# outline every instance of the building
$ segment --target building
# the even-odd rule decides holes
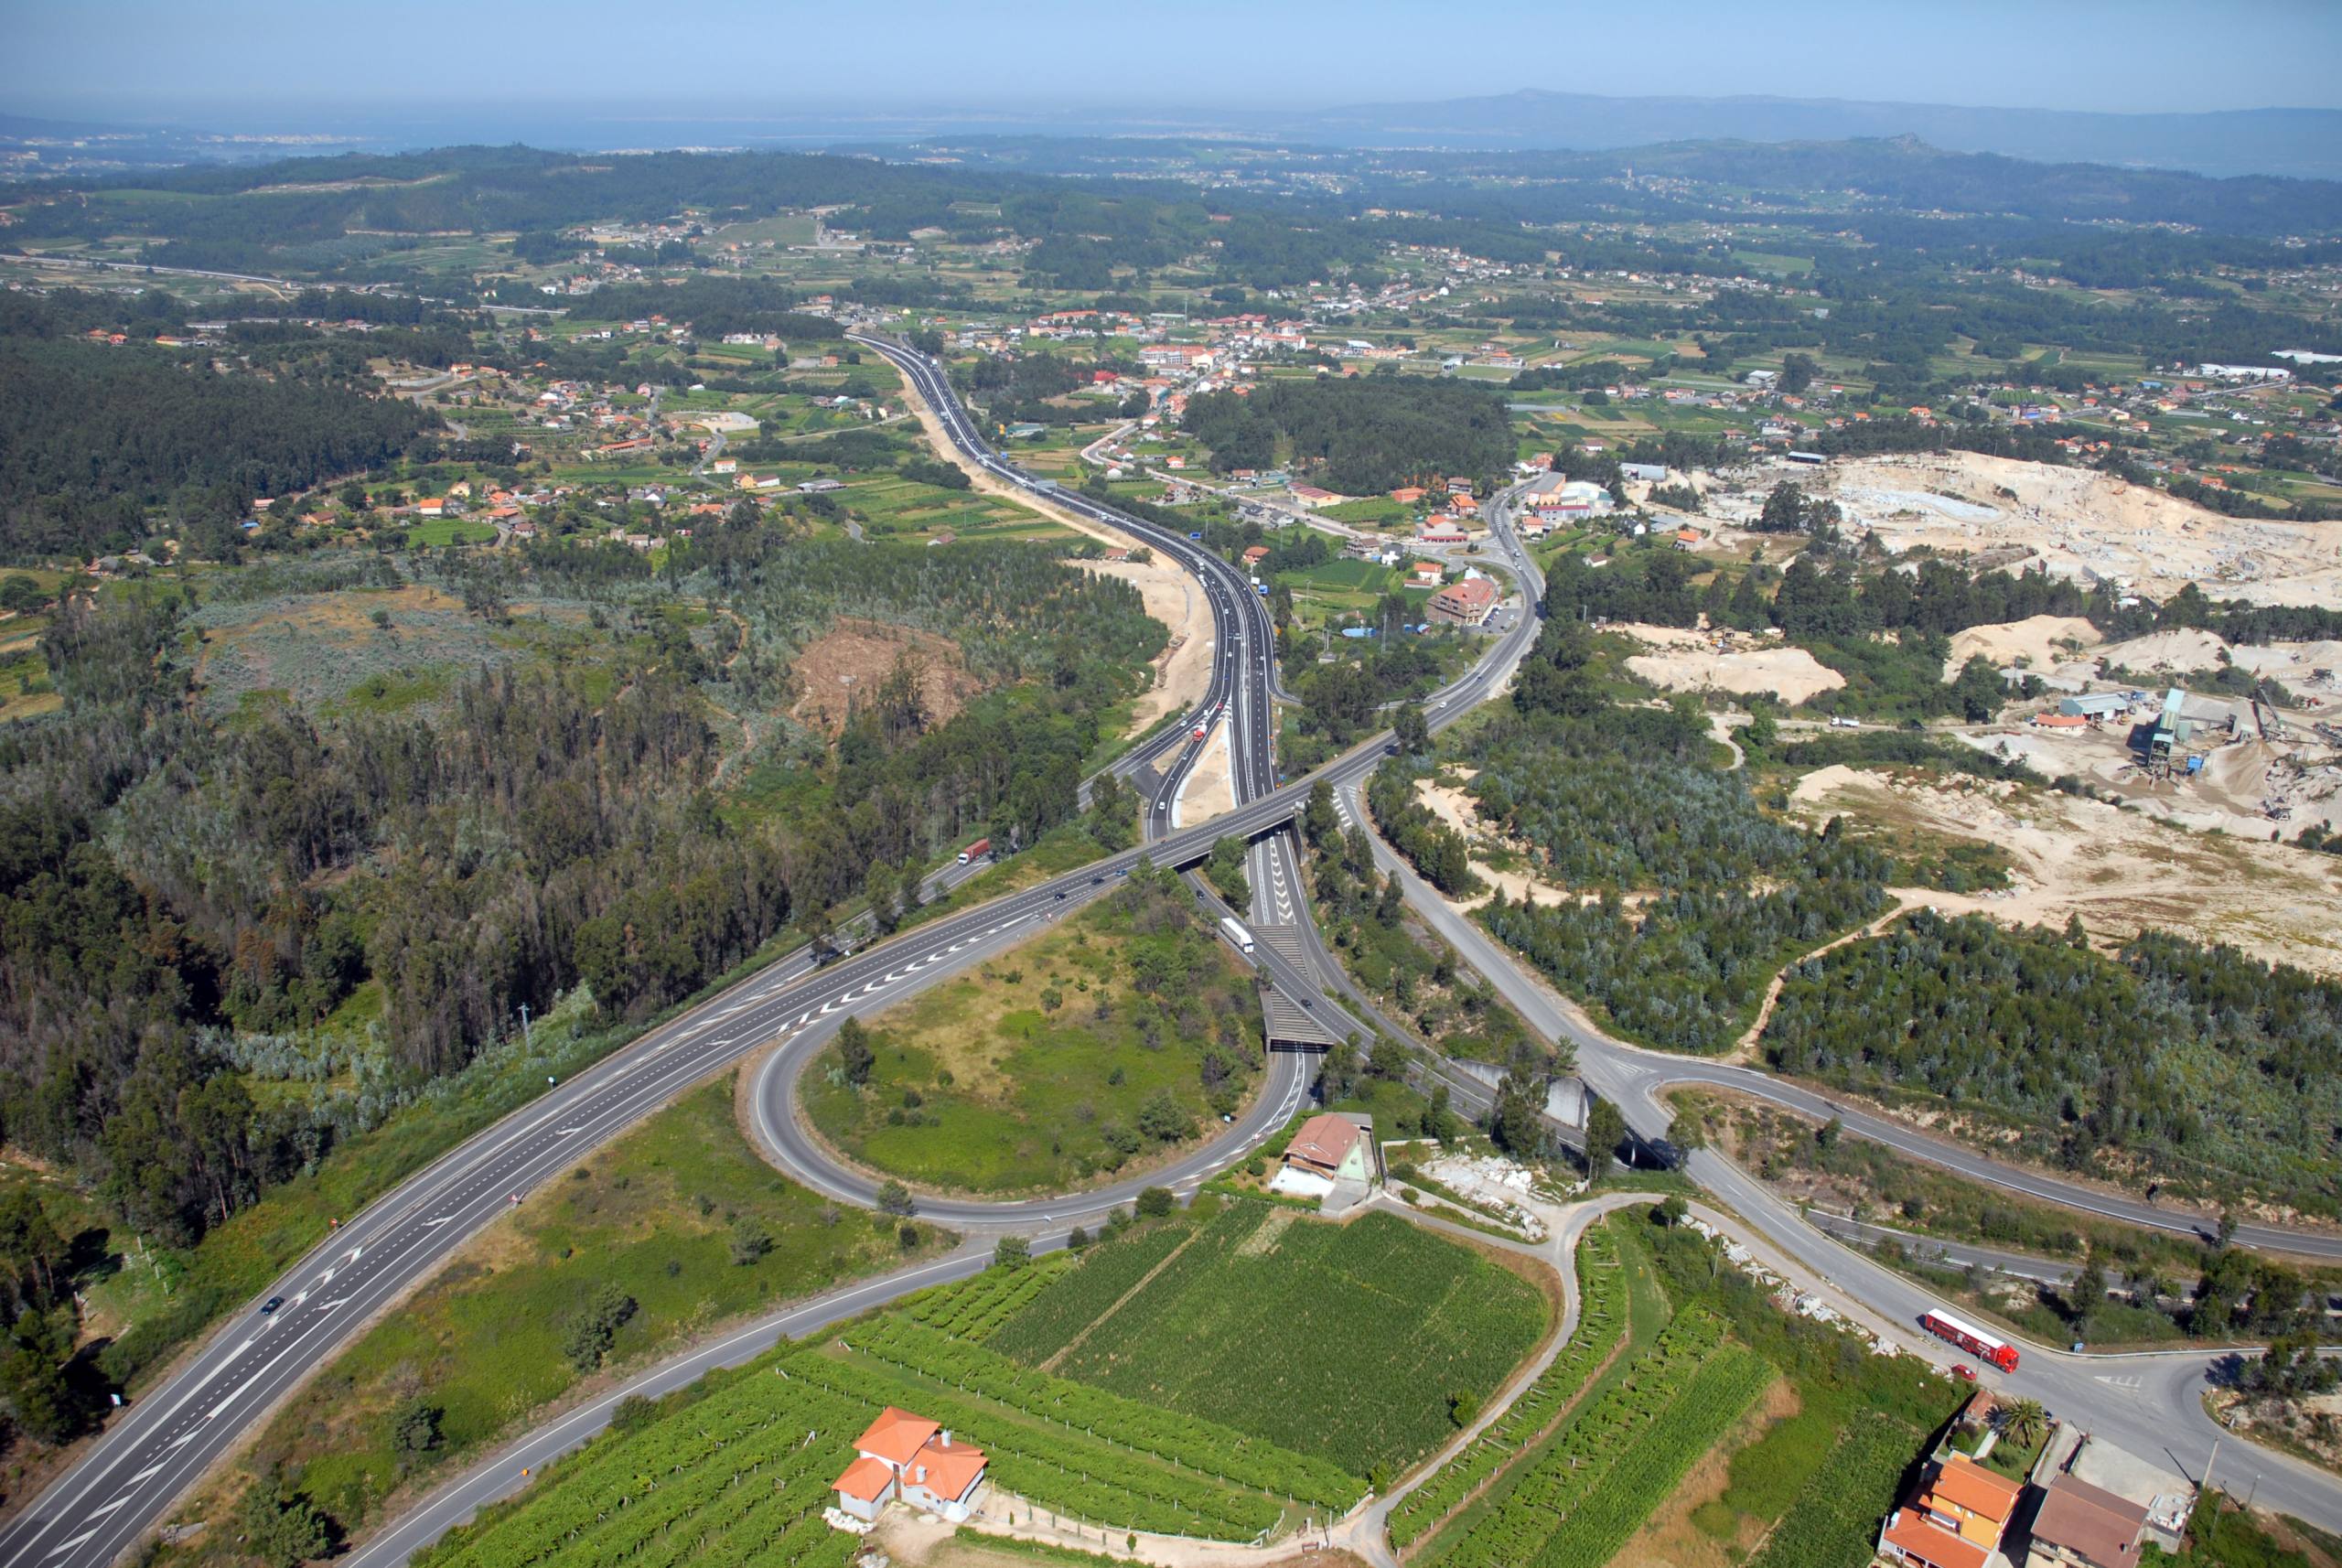
[[[1427,604],[1427,615],[1432,621],[1467,627],[1477,627],[1485,623],[1498,602],[1497,585],[1486,577],[1471,577],[1448,585],[1433,594]]]
[[[1933,1466],[1907,1510],[1925,1517],[1936,1525],[1988,1552],[1997,1548],[2014,1513],[2022,1492],[2021,1484],[1998,1475],[1956,1451]]]
[[[832,1486],[844,1512],[866,1521],[874,1520],[888,1502],[897,1499],[957,1523],[970,1517],[985,1482],[986,1458],[982,1450],[953,1441],[952,1434],[934,1422],[888,1405],[855,1442],[857,1457]]]
[[[1609,510],[1613,499],[1606,489],[1588,481],[1565,479],[1558,475],[1548,475],[1544,479],[1531,483],[1521,494],[1520,509],[1540,521],[1549,523],[1584,519]]]
[[[1272,553],[1266,546],[1256,545],[1247,548],[1242,553],[1242,564],[1248,570],[1255,568]]]
[[[2129,693],[2093,693],[2062,697],[2057,707],[2060,716],[2078,716],[2100,722],[2127,714],[2134,704]]]
[[[1297,504],[1311,510],[1339,502],[1343,498],[1337,494],[1316,486],[1305,484],[1295,484],[1289,487],[1291,494]]]
[[[1422,501],[1425,493],[1423,489],[1418,487],[1407,486],[1388,492],[1390,499],[1402,505],[1413,505]]]
[[[2068,1474],[2056,1477],[2044,1492],[2030,1531],[2025,1568],[2132,1568],[2140,1561],[2139,1541],[2148,1520],[2147,1510],[2138,1504]]]
[[[1296,1133],[1283,1158],[1287,1166],[1299,1168],[1330,1180],[1347,1178],[1363,1181],[1369,1178],[1371,1164],[1368,1124],[1338,1113],[1328,1112],[1310,1117]]]
[[[1621,462],[1619,467],[1622,476],[1628,479],[1658,483],[1665,482],[1669,477],[1670,470],[1667,465]]]
[[[1987,1568],[1999,1554],[1941,1528],[1910,1508],[1898,1509],[1888,1517],[1878,1541],[1878,1555],[1918,1568]]]

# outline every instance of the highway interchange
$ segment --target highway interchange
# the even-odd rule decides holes
[[[1158,782],[1146,800],[1148,843],[1032,887],[929,920],[876,947],[822,965],[800,949],[664,1025],[403,1181],[329,1237],[264,1294],[285,1299],[276,1313],[241,1312],[130,1409],[0,1532],[0,1568],[77,1568],[111,1562],[134,1545],[196,1479],[367,1322],[543,1180],[712,1073],[778,1043],[757,1083],[758,1134],[777,1165],[811,1187],[858,1205],[872,1202],[876,1184],[839,1166],[797,1126],[788,1091],[808,1058],[847,1015],[885,1005],[1015,944],[1105,892],[1141,859],[1190,865],[1229,833],[1255,840],[1253,918],[1295,925],[1307,971],[1262,943],[1252,959],[1285,993],[1309,998],[1338,1030],[1372,1033],[1371,1010],[1325,954],[1303,898],[1294,821],[1316,779],[1328,779],[1346,820],[1364,822],[1362,788],[1388,745],[1379,735],[1301,780],[1280,783],[1273,755],[1278,680],[1270,618],[1240,571],[1188,539],[1023,473],[991,452],[933,364],[897,343],[857,336],[903,370],[970,462],[1170,556],[1206,585],[1217,629],[1210,687],[1192,715],[1125,755],[1115,770]],[[1433,928],[1547,1037],[1572,1041],[1588,1083],[1619,1105],[1638,1141],[1659,1149],[1671,1114],[1658,1095],[1670,1083],[1719,1083],[1818,1114],[1841,1114],[1848,1130],[1982,1180],[2132,1222],[2194,1231],[2206,1221],[2000,1165],[1750,1070],[1639,1051],[1594,1032],[1374,840],[1376,854]],[[2199,1476],[2217,1431],[2200,1406],[2208,1354],[2084,1358],[2028,1348],[2017,1374],[1992,1378],[2140,1454]],[[1704,1149],[1689,1156],[1689,1173],[1771,1242],[1892,1326],[1909,1326],[1933,1301],[1914,1283],[1820,1233],[1729,1162]],[[647,1378],[681,1380],[793,1334],[983,1264],[989,1242],[974,1240],[947,1260],[844,1289],[666,1364]],[[1279,1051],[1257,1102],[1220,1136],[1143,1180],[1185,1191],[1255,1148],[1303,1103],[1314,1062]],[[1435,728],[1499,691],[1534,640],[1540,581],[1499,505],[1489,510],[1504,563],[1517,576],[1525,610],[1469,673],[1425,703]],[[921,1216],[965,1230],[1016,1230],[1046,1245],[1135,1196],[1137,1178],[1067,1197],[1000,1205],[923,1198]],[[399,1560],[518,1481],[517,1467],[475,1469],[395,1522],[357,1555],[368,1566]],[[2342,1528],[2342,1486],[2311,1467],[2265,1450],[2231,1448],[2222,1474],[2256,1474],[2262,1501],[2330,1528]],[[1193,720],[1227,723],[1237,806],[1200,825],[1173,827],[1168,808],[1199,756]],[[528,1434],[511,1452],[549,1455],[590,1435],[607,1400]],[[2248,1226],[2239,1239],[2283,1251],[2342,1257],[2342,1240]],[[1435,1060],[1427,1065],[1468,1109],[1487,1102],[1480,1081]],[[938,892],[981,867],[938,876]]]

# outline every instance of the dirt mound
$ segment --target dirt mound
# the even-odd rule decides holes
[[[790,667],[800,694],[789,711],[790,718],[833,739],[842,732],[855,705],[875,700],[881,687],[901,664],[911,670],[922,714],[929,725],[946,723],[983,690],[983,682],[965,668],[959,646],[937,634],[863,619],[841,618],[830,630],[801,650]]]
[[[1653,652],[1630,656],[1626,662],[1630,671],[1664,690],[1685,692],[1719,691],[1740,695],[1776,693],[1785,704],[1796,705],[1821,693],[1844,686],[1844,678],[1799,648],[1753,645],[1728,633],[1697,632],[1670,628],[1624,623],[1613,627],[1654,649]]]
[[[2121,667],[2141,671],[2184,673],[2218,669],[2229,646],[2214,633],[2197,628],[2183,628],[2157,632],[2103,647],[2098,654],[2107,668]]]
[[[2017,664],[2038,670],[2051,667],[2070,657],[2061,643],[2094,646],[2101,640],[2100,632],[2086,618],[2041,615],[2013,622],[1978,625],[1954,634],[1944,671],[1946,680],[1953,679],[1970,658],[1981,654],[1999,668]]]

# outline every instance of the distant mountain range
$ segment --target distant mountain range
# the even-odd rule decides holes
[[[237,114],[222,111],[214,130],[46,121],[0,115],[0,157],[20,173],[61,173],[188,161],[229,161],[341,149],[392,152],[462,143],[519,143],[571,151],[662,148],[810,148],[842,143],[886,143],[983,134],[1223,136],[1365,148],[1441,147],[1463,150],[1606,150],[1687,141],[1820,142],[1908,136],[1948,151],[1995,154],[2037,162],[2329,179],[2342,177],[2342,110],[2274,109],[2201,113],[2117,113],[1767,97],[1624,97],[1526,90],[1509,94],[1426,102],[1367,103],[1323,110],[1161,109],[1125,113],[1101,108],[1004,110],[946,105],[790,110],[742,103],[723,113],[706,106],[602,105],[580,113],[545,105],[349,112],[330,123],[236,125]]]
[[[1728,139],[1771,143],[1910,135],[1943,150],[1993,153],[2036,161],[2167,168],[2219,176],[2255,174],[2322,178],[2342,177],[2342,111],[2279,109],[2135,114],[1762,97],[1615,97],[1529,90],[1505,95],[1422,103],[1366,104],[1274,118],[1280,134],[1325,144],[1360,146],[1428,145],[1527,149],[1610,149],[1675,141]]]

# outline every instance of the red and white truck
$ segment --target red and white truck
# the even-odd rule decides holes
[[[987,854],[991,847],[989,837],[975,841],[960,852],[957,857],[957,865],[967,865]]]
[[[2019,1359],[2017,1349],[2004,1340],[1966,1321],[1939,1310],[1930,1310],[1920,1316],[1921,1326],[1939,1337],[1969,1351],[2004,1371],[2014,1371]]]

